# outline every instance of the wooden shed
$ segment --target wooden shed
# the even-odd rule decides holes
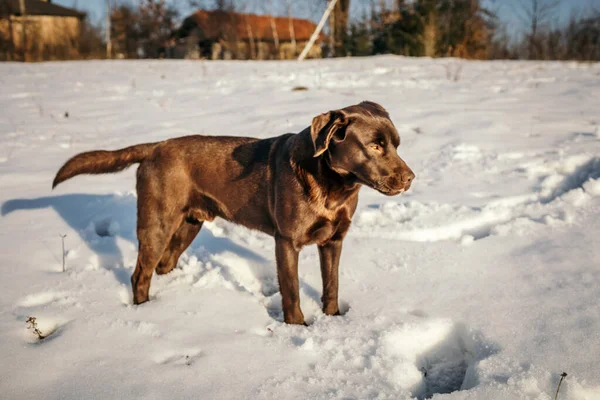
[[[55,59],[69,59],[77,56],[79,36],[80,36],[81,22],[86,15],[75,10],[54,4],[49,0],[0,0],[0,59],[32,61]]]
[[[177,58],[236,59],[288,59],[295,58],[308,41],[316,26],[313,22],[305,19],[239,13],[216,10],[211,11],[199,10],[185,19],[173,37],[177,42],[173,56]],[[320,44],[325,36],[321,35],[319,39],[311,49],[307,57],[318,58],[322,56]]]

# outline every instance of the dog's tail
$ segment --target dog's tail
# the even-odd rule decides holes
[[[68,160],[60,169],[57,173],[52,185],[53,189],[60,183],[77,175],[84,174],[97,174],[118,172],[130,166],[135,163],[139,163],[149,156],[156,147],[158,143],[150,143],[137,145],[114,151],[93,151],[81,153]]]

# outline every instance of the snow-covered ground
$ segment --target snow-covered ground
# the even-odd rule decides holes
[[[302,62],[209,62],[157,61],[0,64],[0,399],[181,399],[412,399],[553,399],[561,372],[569,373],[561,388],[559,399],[600,399],[600,64],[533,62],[483,62],[377,57]],[[195,133],[266,137],[302,130],[316,114],[369,99],[387,107],[402,137],[400,154],[418,176],[409,193],[389,199],[365,187],[342,255],[340,295],[345,316],[328,318],[320,312],[321,281],[316,248],[306,248],[300,256],[301,302],[310,327],[283,325],[274,262],[273,239],[221,221],[207,224],[171,274],[153,278],[150,303],[132,306],[129,279],[136,261],[134,168],[116,175],[78,177],[51,191],[52,177],[63,162],[78,151],[108,149]],[[50,336],[40,342],[25,324],[27,316],[35,316],[42,333]],[[62,272],[61,235],[66,235],[66,272]]]

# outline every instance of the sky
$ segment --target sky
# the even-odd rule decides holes
[[[528,0],[482,0],[483,5],[498,13],[499,18],[507,25],[509,32],[523,32],[523,24],[516,14],[520,11],[520,3]],[[92,22],[102,22],[106,14],[106,0],[54,0],[53,2],[67,7],[74,8],[87,12]],[[600,10],[600,0],[562,0],[554,23],[563,24],[567,22],[574,11],[583,12],[593,7]],[[297,8],[295,12],[299,18],[307,18],[318,19],[323,6],[319,6],[316,0],[306,0],[300,1],[296,0]],[[188,0],[167,0],[179,10],[183,17],[191,12]],[[354,15],[362,15],[363,11],[371,1],[359,0],[351,0],[352,11]],[[263,13],[261,4],[267,4],[266,0],[253,0],[254,12]],[[136,0],[119,0],[135,4]],[[204,0],[203,3],[211,4],[210,0]],[[306,6],[307,3],[313,3],[313,6]],[[394,0],[387,0],[390,4]],[[110,0],[113,4],[115,0]]]

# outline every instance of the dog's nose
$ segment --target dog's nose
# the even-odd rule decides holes
[[[415,175],[412,170],[409,169],[402,172],[401,177],[402,182],[405,184],[409,184],[414,180],[415,176]]]

